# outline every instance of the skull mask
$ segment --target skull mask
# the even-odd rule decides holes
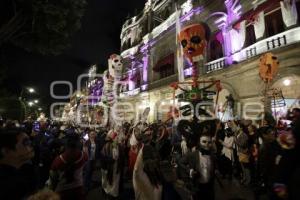
[[[203,54],[206,47],[210,32],[208,27],[206,24],[202,23],[203,24],[194,24],[186,27],[180,32],[179,37],[180,42],[183,48],[184,55],[188,58],[190,62],[197,62]]]
[[[109,63],[109,72],[110,76],[114,77],[120,75],[121,75],[123,66],[122,59],[122,57],[121,56],[116,54],[112,54],[109,59],[108,61]]]
[[[210,151],[212,147],[212,138],[209,136],[207,136],[203,135],[205,136],[200,136],[200,148],[201,148],[207,151]]]

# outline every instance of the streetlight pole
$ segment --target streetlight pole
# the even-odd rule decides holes
[[[23,116],[25,119],[26,115],[26,105],[23,99],[24,88],[22,86],[21,92],[19,98],[18,98],[22,108],[21,117],[20,115],[20,120],[23,120]]]
[[[25,120],[27,113],[27,109],[25,101],[24,97],[23,99],[24,92],[26,92],[26,90],[30,93],[35,93],[35,92],[34,88],[24,88],[23,85],[19,96],[19,101],[21,105],[22,109],[24,112],[25,113],[21,113],[20,119],[21,121],[24,117]]]

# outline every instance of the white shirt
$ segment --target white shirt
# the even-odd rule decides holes
[[[223,154],[228,158],[231,160],[233,160],[233,150],[234,138],[233,136],[229,137],[226,136],[224,140],[223,145],[222,154]]]
[[[90,160],[95,160],[96,146],[96,144],[91,142],[90,153]]]
[[[202,154],[200,151],[199,154],[200,170],[199,168],[200,175],[199,182],[205,184],[203,183],[208,183],[210,181],[211,177],[212,164],[211,157],[210,155],[202,155]]]

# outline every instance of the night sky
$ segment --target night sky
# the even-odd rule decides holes
[[[71,44],[71,48],[65,50],[64,54],[57,56],[43,56],[36,54],[29,53],[21,49],[14,47],[6,48],[6,59],[8,62],[8,69],[6,86],[9,91],[17,94],[20,90],[20,85],[29,86],[35,86],[43,101],[47,104],[56,100],[50,98],[49,92],[50,82],[57,80],[64,80],[71,81],[75,87],[77,77],[82,73],[86,72],[91,64],[97,64],[107,69],[107,60],[110,54],[115,53],[120,53],[120,35],[121,27],[128,15],[133,16],[136,12],[140,12],[143,8],[146,0],[87,0],[88,3],[85,15],[82,19],[82,25],[81,30],[74,34]],[[60,88],[58,93],[64,92],[64,88]]]

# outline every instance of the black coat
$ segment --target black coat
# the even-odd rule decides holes
[[[200,172],[200,166],[199,155],[199,151],[197,150],[193,152],[190,152],[186,155],[182,157],[182,158],[179,162],[179,167],[181,171],[181,175],[182,173],[184,175],[183,179],[188,179],[190,176],[190,170],[192,169],[197,172]],[[211,181],[213,181],[214,177],[214,173],[215,159],[213,155],[211,153],[211,161],[212,165],[211,176]],[[192,182],[197,183],[199,179],[200,178],[194,178],[192,181]]]
[[[9,199],[16,200],[23,199],[34,193],[36,189],[34,180],[33,180],[35,176],[35,173],[30,170],[26,169],[32,167],[28,167],[24,165],[21,169],[17,169],[11,166],[10,166],[2,164],[0,166],[0,198],[3,199]]]

